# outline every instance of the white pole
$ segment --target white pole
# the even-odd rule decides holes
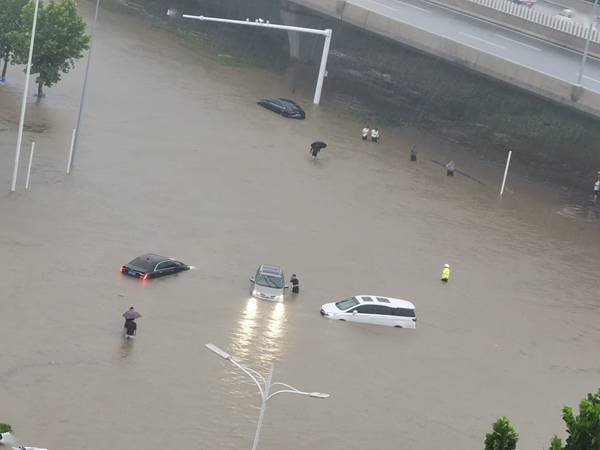
[[[78,114],[76,124],[76,130],[71,152],[72,155],[69,159],[69,166],[67,169],[67,174],[70,173],[74,157],[76,153],[82,114],[84,108],[85,96],[89,71],[95,32],[98,15],[100,0],[96,0],[96,4],[94,18],[92,24],[90,38],[90,44],[89,46],[83,83]]]
[[[16,186],[22,138],[25,115],[30,73],[33,49],[36,29],[39,0],[36,0],[35,5],[31,36],[27,67],[26,70],[25,86],[22,101],[20,118],[17,142],[16,146],[14,167],[11,188],[12,193],[16,190]]]
[[[501,187],[500,194],[502,197],[504,189],[508,171],[511,158],[512,151],[509,151],[506,164],[505,170]]]
[[[66,173],[69,174],[70,172],[72,161],[74,146],[76,135],[76,129],[73,129],[72,134],[72,136],[67,164]]]
[[[580,66],[576,85],[581,86],[583,75],[583,73],[588,53],[589,49],[590,40],[595,23],[595,14],[596,8],[598,4],[598,0],[595,0],[592,11],[592,20],[590,24],[587,29],[587,35],[582,58]]]
[[[326,29],[327,34],[325,35],[325,39],[319,72],[313,103],[318,105],[320,102],[321,93],[324,79],[325,76],[328,57],[331,39],[332,31],[331,29]]]
[[[248,19],[245,21],[202,16],[197,16],[184,14],[180,17],[199,20],[203,21],[225,23],[242,25],[256,27],[268,28],[302,32],[312,34],[325,35],[327,34],[327,30],[314,29],[302,27],[274,24],[263,22],[253,22]],[[170,15],[168,11],[166,15]]]
[[[265,383],[265,387],[262,400],[260,413],[255,434],[252,450],[257,450],[260,435],[263,421],[266,410],[269,393],[271,386],[274,368],[272,364]]]
[[[313,103],[319,105],[323,83],[326,72],[327,61],[328,57],[332,34],[332,29],[326,29],[323,30],[267,23],[261,20],[252,22],[248,19],[244,21],[201,16],[182,14],[181,17],[185,18],[211,22],[234,24],[250,26],[300,32],[305,33],[321,35],[325,36],[325,39],[319,72]],[[168,10],[166,15],[173,16],[179,14],[171,10]]]
[[[34,156],[35,141],[33,141],[31,147],[30,156],[28,166],[27,174],[26,178],[25,189],[28,189],[29,185],[31,168],[32,166],[33,154]]]

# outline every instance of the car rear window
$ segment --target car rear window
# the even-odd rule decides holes
[[[129,263],[131,265],[135,266],[144,270],[149,271],[154,270],[156,264],[149,259],[147,258],[138,257]]]

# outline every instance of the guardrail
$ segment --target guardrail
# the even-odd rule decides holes
[[[528,6],[522,4],[518,4],[508,0],[468,0],[473,3],[502,12],[503,13],[515,16],[528,21],[534,23],[568,34],[584,39],[587,39],[589,31],[591,34],[590,40],[596,43],[600,43],[600,34],[594,26],[588,26],[580,23],[576,23],[565,17],[558,15],[549,15],[532,9]]]

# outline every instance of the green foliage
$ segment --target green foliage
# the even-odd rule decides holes
[[[565,406],[563,409],[563,418],[569,435],[563,448],[565,450],[600,450],[600,388],[596,393],[587,395],[579,404],[579,414],[575,415],[571,407]]]
[[[485,443],[485,450],[515,450],[518,439],[518,435],[512,426],[509,420],[505,417],[500,417],[493,425],[492,432],[486,434]]]
[[[561,439],[556,436],[553,436],[552,440],[551,438],[550,446],[549,450],[564,450]]]
[[[4,423],[0,423],[0,433],[3,433],[12,432],[12,428],[11,425]]]
[[[74,67],[74,63],[89,46],[89,37],[85,32],[85,22],[79,14],[74,0],[52,0],[47,3],[40,2],[39,6],[31,73],[38,74],[37,82],[39,86],[38,94],[41,94],[41,86],[49,87],[61,80],[61,75]],[[27,62],[31,33],[30,26],[33,20],[34,4],[30,3],[23,8],[21,20],[24,25],[19,31],[9,33],[10,39],[14,47],[14,61],[19,64],[26,64]]]
[[[10,41],[8,37],[9,33],[17,31],[21,28],[21,12],[23,8],[28,2],[28,0],[0,0],[0,11],[2,12],[0,15],[0,57],[5,58],[6,54],[10,52],[11,48]]]
[[[4,60],[4,66],[2,72],[2,77],[4,77],[6,73],[6,68],[12,54],[12,43],[10,39],[10,34],[21,29],[21,13],[23,8],[28,2],[28,0],[0,0],[0,58]]]

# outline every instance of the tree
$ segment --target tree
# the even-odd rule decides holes
[[[562,442],[558,437],[554,436],[551,441],[551,450],[600,450],[600,389],[594,394],[589,394],[579,403],[579,415],[576,416],[571,408],[566,405],[563,409],[563,419],[566,425],[568,436],[565,447]]]
[[[36,81],[38,85],[38,101],[43,95],[43,86],[49,87],[61,80],[62,73],[66,73],[74,67],[75,60],[81,58],[83,53],[89,46],[89,37],[85,32],[85,22],[78,14],[75,0],[51,0],[47,3],[39,3],[38,17],[32,61],[31,73],[38,74]],[[19,31],[10,33],[10,38],[13,44],[14,59],[17,64],[26,64],[27,62],[31,34],[30,25],[22,27]],[[31,24],[33,19],[34,3],[29,3],[23,8],[21,20],[23,24]]]
[[[518,435],[512,426],[509,420],[505,417],[500,417],[493,425],[492,432],[486,434],[485,443],[485,450],[515,450],[518,439]]]
[[[0,0],[0,11],[3,11],[0,15],[0,58],[3,59],[3,67],[0,79],[4,81],[6,73],[7,66],[11,58],[12,50],[12,44],[10,38],[10,33],[21,30],[21,16],[23,7],[27,4],[29,0]]]
[[[10,424],[2,423],[0,423],[0,433],[5,433],[12,432],[12,428]]]

